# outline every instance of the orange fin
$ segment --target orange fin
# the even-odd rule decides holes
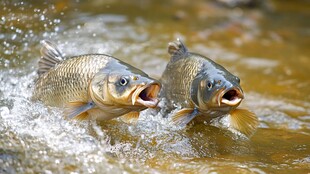
[[[230,119],[230,121],[231,127],[239,131],[249,137],[250,136],[253,134],[258,126],[259,122],[257,116],[252,112],[248,110],[244,109],[236,109],[231,112],[229,117]]]
[[[89,114],[86,112],[91,109],[96,105],[92,102],[86,103],[85,102],[81,102],[77,101],[78,102],[69,102],[65,108],[65,109],[64,113],[66,117],[70,119],[75,118],[79,120],[83,120],[88,118]]]
[[[133,124],[137,123],[139,116],[140,113],[136,111],[132,111],[134,112],[130,112],[126,114],[125,114],[119,118],[124,122],[129,124]]]
[[[89,118],[89,114],[86,112],[84,112],[74,117],[74,119],[79,120],[80,121],[85,120]]]
[[[197,109],[193,108],[184,108],[182,109],[173,115],[171,120],[173,124],[178,125],[183,127],[185,126],[199,114],[199,111]]]

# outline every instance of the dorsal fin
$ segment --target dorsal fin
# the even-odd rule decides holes
[[[171,41],[168,45],[168,52],[171,56],[171,61],[175,61],[184,57],[188,54],[188,51],[185,45],[181,42],[179,38],[176,41],[172,42]]]
[[[43,40],[42,42],[41,40],[42,47],[40,51],[41,53],[41,57],[39,61],[39,66],[38,73],[39,75],[43,74],[48,71],[58,63],[61,63],[59,62],[63,61],[63,57],[57,46],[49,41],[45,40]]]

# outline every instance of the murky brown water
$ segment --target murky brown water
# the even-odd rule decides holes
[[[0,1],[0,24],[0,173],[123,173],[253,173],[310,173],[310,67],[310,25],[309,0],[294,1],[285,1],[267,0],[254,7],[241,7],[229,8],[212,1],[120,1],[96,1],[87,2],[59,1],[42,3],[38,1]],[[39,57],[40,40],[48,39],[58,43],[62,51],[68,55],[74,55],[88,53],[104,53],[113,55],[142,69],[154,77],[159,78],[169,59],[166,49],[167,43],[179,37],[183,39],[191,50],[208,56],[239,76],[246,95],[243,105],[254,111],[259,117],[260,125],[257,131],[250,140],[244,140],[228,131],[204,124],[193,125],[184,130],[173,130],[165,120],[151,110],[144,111],[137,125],[128,125],[118,120],[113,120],[103,123],[79,123],[64,121],[58,109],[49,109],[38,103],[34,103],[29,100],[36,75],[36,63]]]

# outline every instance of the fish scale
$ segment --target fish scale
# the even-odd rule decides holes
[[[178,61],[172,64],[172,63],[167,66],[168,67],[163,74],[162,78],[161,79],[163,84],[169,84],[170,81],[173,81],[175,83],[172,85],[167,85],[163,86],[163,88],[162,93],[166,93],[162,96],[165,96],[168,101],[177,101],[180,105],[184,107],[188,105],[188,101],[190,101],[190,89],[191,87],[189,81],[192,81],[196,74],[199,69],[200,65],[188,59],[185,59],[183,63],[183,61]],[[176,72],[185,72],[183,73],[174,73]]]
[[[34,98],[38,98],[39,95],[42,101],[43,99],[46,104],[53,106],[59,107],[63,107],[65,105],[65,101],[83,101],[87,102],[87,90],[89,83],[90,79],[102,68],[106,65],[110,58],[104,55],[97,55],[89,57],[89,55],[84,56],[80,56],[68,59],[58,65],[53,69],[43,75],[37,82],[37,89]],[[51,94],[55,96],[55,98],[50,98]]]

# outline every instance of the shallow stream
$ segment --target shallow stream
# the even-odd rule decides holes
[[[291,1],[270,0],[260,1],[253,0],[254,4],[237,6],[223,1],[150,0],[140,1],[111,0],[77,1],[62,0],[41,2],[33,0],[25,1],[11,1],[5,0],[0,3],[0,173],[228,173],[310,173],[310,48],[310,25],[309,0]],[[167,43],[180,37],[192,51],[208,56],[240,77],[242,86],[246,96],[242,105],[257,113],[260,123],[258,130],[248,141],[236,136],[229,131],[201,123],[189,126],[186,130],[172,129],[167,120],[150,110],[144,111],[137,124],[129,125],[117,119],[105,122],[77,122],[64,120],[60,111],[31,101],[33,86],[36,77],[37,62],[40,56],[40,40],[47,39],[55,42],[67,56],[94,53],[110,54],[143,70],[155,78],[159,78],[169,60]]]

